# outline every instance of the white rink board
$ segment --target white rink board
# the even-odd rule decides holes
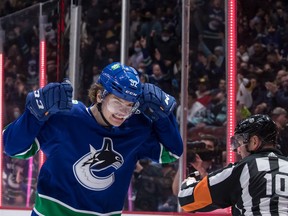
[[[3,216],[29,216],[31,215],[31,211],[21,210],[2,210],[4,209],[0,210],[0,215]]]

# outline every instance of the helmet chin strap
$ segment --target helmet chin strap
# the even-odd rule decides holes
[[[111,125],[105,117],[102,111],[102,103],[97,103],[97,105],[96,105],[99,112],[102,118],[107,125],[108,127],[112,127],[114,125]]]

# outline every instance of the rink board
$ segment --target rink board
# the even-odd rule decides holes
[[[228,210],[217,210],[217,211],[206,213],[197,213],[193,214],[183,213],[165,213],[165,214],[158,212],[140,212],[134,213],[126,212],[121,215],[123,216],[156,216],[154,215],[161,216],[169,216],[173,215],[182,216],[190,215],[201,216],[228,216],[232,215],[228,213]],[[31,210],[18,210],[12,209],[14,210],[4,209],[0,209],[0,215],[3,216],[30,216],[31,212]]]

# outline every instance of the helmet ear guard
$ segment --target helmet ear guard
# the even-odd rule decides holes
[[[101,96],[101,101],[103,101],[103,99],[110,93],[108,91],[104,89],[101,93],[100,98]]]

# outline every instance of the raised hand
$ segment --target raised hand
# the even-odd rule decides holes
[[[29,93],[26,99],[26,108],[29,109],[32,114],[40,121],[46,121],[52,115],[60,111],[69,111],[72,107],[72,95],[73,89],[70,82],[66,80],[61,83],[49,83],[44,87]]]
[[[175,98],[170,95],[166,93],[158,87],[153,84],[149,83],[144,83],[142,86],[142,94],[139,99],[140,105],[138,109],[147,117],[153,121],[155,121],[159,119],[159,118],[163,118],[167,117],[170,113],[172,113],[176,106],[176,102]]]

